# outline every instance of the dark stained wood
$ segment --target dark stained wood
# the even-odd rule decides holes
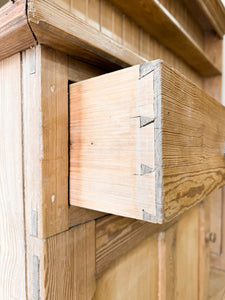
[[[27,22],[26,9],[26,0],[17,0],[13,3],[12,1],[8,1],[8,3],[4,5],[0,8],[0,60],[1,60],[23,50],[24,50],[36,44],[36,41],[31,31]]]

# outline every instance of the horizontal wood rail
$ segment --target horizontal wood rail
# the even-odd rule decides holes
[[[26,8],[26,0],[16,0],[15,3],[11,2],[0,8],[0,60],[15,53],[26,49],[35,44],[36,40],[40,43],[62,51],[92,64],[99,65],[105,70],[109,70],[108,63],[110,62],[110,70],[137,64],[146,61],[143,57],[124,46],[112,40],[108,37],[91,26],[87,24],[66,10],[61,8],[56,4],[50,1],[39,0],[29,1]],[[123,1],[113,0],[111,1],[119,7],[154,37],[180,57],[203,77],[208,77],[221,74],[221,70],[213,63],[201,48],[164,7],[159,1],[155,0],[136,1],[132,0],[129,4]]]

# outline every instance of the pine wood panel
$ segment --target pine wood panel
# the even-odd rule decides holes
[[[214,269],[212,269],[210,273],[211,280],[210,285],[210,295],[209,300],[224,300],[225,298],[225,272],[220,270]]]
[[[71,85],[70,92],[70,137],[71,141],[70,156],[70,204],[82,207],[158,223],[168,221],[203,199],[214,190],[220,188],[224,183],[224,143],[225,135],[223,131],[224,115],[225,111],[224,107],[180,74],[165,64],[158,61],[147,63],[147,64],[108,74]],[[139,124],[142,117],[146,116],[152,120],[150,125],[143,127]],[[143,165],[151,169],[142,171]]]
[[[209,244],[206,239],[208,232],[209,234],[210,228],[210,204],[209,197],[207,197],[204,201],[200,203],[199,208],[199,298],[200,300],[204,300],[208,299],[209,295],[210,273],[210,249]]]
[[[130,2],[115,0],[110,0],[130,17],[146,31],[150,33],[154,37],[162,44],[174,52],[178,56],[180,57],[201,75],[204,77],[217,75],[221,74],[221,70],[216,67],[211,60],[211,58],[204,52],[199,43],[195,41],[193,32],[186,31],[187,27],[178,21],[185,19],[181,17],[175,18],[170,11],[158,1],[150,0],[152,1],[130,1]],[[201,45],[203,42],[203,35],[201,39]],[[151,20],[151,26],[149,26],[149,20]],[[188,49],[188,51],[183,51],[183,49]],[[195,28],[198,27],[196,23]],[[189,25],[188,28],[192,28]],[[165,32],[165,27],[166,29],[166,35]],[[187,18],[185,18],[186,23]]]
[[[108,59],[113,67],[113,63],[123,66],[132,65],[140,62],[145,59],[140,56],[142,45],[148,43],[148,39],[141,39],[141,35],[142,29],[136,24],[125,16],[114,6],[107,4],[102,0],[100,10],[100,31],[95,29],[91,26],[87,15],[88,9],[88,2],[84,5],[83,1],[72,1],[71,6],[69,11],[60,10],[58,6],[51,1],[45,1],[45,6],[42,1],[36,1],[29,5],[29,18],[31,26],[39,42],[68,53],[81,59],[96,65],[97,64],[107,69],[109,63],[104,59]],[[202,86],[201,77],[181,59],[165,48],[153,38],[151,38],[150,52],[145,53],[145,58],[149,60],[153,59],[152,54],[152,49],[156,44],[156,50],[154,54],[158,58],[166,59],[166,61],[177,68],[189,77],[199,85]],[[132,31],[134,31],[138,37],[138,40],[129,41],[132,39]],[[56,17],[53,19],[49,13],[50,9]],[[133,26],[125,25],[131,22]],[[89,41],[89,43],[84,44],[84,40]],[[119,67],[114,64],[114,69]],[[76,32],[72,29],[76,27]],[[86,22],[80,22],[80,19]],[[98,44],[100,47],[95,48]],[[159,55],[159,50],[162,55]]]
[[[25,197],[30,200],[26,202],[28,231],[29,233],[43,238],[68,229],[68,126],[68,65],[67,56],[45,47],[39,47],[27,51],[24,55],[24,84],[24,128],[25,182]]]
[[[208,230],[207,216],[205,204],[200,204],[191,210],[186,214],[175,224],[169,227],[166,231],[159,233],[159,241],[158,245],[159,249],[159,299],[162,300],[166,299],[171,300],[188,299],[208,299],[208,290],[209,280],[207,276],[209,273],[208,254],[209,254],[205,239],[206,230]]]
[[[170,0],[159,0],[159,1],[170,13],[189,34],[198,44],[203,50],[204,40],[204,31],[202,27],[198,22],[193,16],[193,13],[190,13],[187,8],[188,4],[184,5],[184,1]]]
[[[26,10],[26,0],[16,0],[14,1],[8,1],[8,3],[0,7],[0,60],[10,56],[17,53],[22,50],[26,49],[36,44],[35,39],[27,23]]]
[[[91,219],[97,218],[104,215],[98,212],[85,210],[74,207],[69,208],[68,199],[68,142],[69,138],[68,133],[68,87],[69,81],[76,81],[102,74],[102,70],[68,57],[60,52],[41,46],[23,52],[23,109],[24,131],[24,153],[25,175],[25,187],[27,232],[28,236],[32,235],[40,237],[47,237],[67,229],[77,224],[83,223]]]
[[[158,238],[159,272],[159,279],[158,277],[159,285],[159,300],[175,300],[176,298],[175,293],[176,295],[176,237],[177,223],[165,231],[159,233]],[[183,278],[185,275],[183,273]]]
[[[161,225],[154,224],[150,224],[146,222],[142,222],[134,219],[127,218],[123,218],[118,216],[110,215],[100,219],[96,221],[96,276],[99,277],[103,274],[104,271],[108,269],[113,262],[126,253],[140,244],[144,240],[153,235],[172,226],[178,220],[173,220],[172,222]]]
[[[92,299],[95,291],[95,222],[92,221],[55,236],[48,238],[44,244],[44,272],[45,292],[44,299],[60,300],[64,299],[69,300],[77,300],[75,299],[83,300]]]
[[[199,298],[199,208],[197,207],[185,215],[183,217],[178,224],[177,228],[176,237],[176,248],[175,271],[175,278],[176,282],[175,295],[175,299],[180,300],[178,299],[189,300],[189,299],[198,300]]]
[[[1,138],[0,159],[0,226],[0,298],[5,300],[20,299],[26,299],[26,277],[25,254],[24,218],[23,187],[23,172],[22,149],[22,122],[21,99],[22,90],[21,89],[21,67],[20,63],[21,59],[20,53],[13,56],[0,62],[0,134]]]
[[[99,300],[103,299],[112,300],[116,299],[120,300],[125,299],[144,299],[153,300],[158,299],[158,245],[157,236],[156,235],[147,239],[112,264],[112,265],[98,280],[94,299]]]

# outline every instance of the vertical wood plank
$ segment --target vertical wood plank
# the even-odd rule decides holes
[[[53,300],[59,300],[63,299],[70,300],[85,300],[92,299],[95,291],[95,222],[93,221],[71,229],[65,232],[47,239],[44,246],[44,270],[45,294],[44,299]]]
[[[159,300],[175,300],[176,280],[176,232],[177,226],[176,224],[164,232],[159,233],[159,289]]]
[[[41,64],[42,68],[41,79],[41,90],[42,130],[42,172],[43,204],[42,208],[43,218],[43,232],[44,236],[49,236],[68,228],[68,67],[67,56],[54,50],[47,48],[42,48],[42,55]]]
[[[137,24],[132,21],[132,20],[125,16],[124,15],[123,26],[123,44],[128,48],[139,54],[140,50],[140,29]]]
[[[184,215],[182,219],[178,223],[177,227],[176,242],[176,282],[175,299],[190,300],[198,300],[199,278],[199,208],[198,206],[193,209]]]
[[[42,238],[47,237],[62,231],[68,229],[68,68],[66,55],[60,53],[45,47],[39,46],[37,48],[31,49],[24,52],[23,61],[23,75],[24,97],[23,103],[24,109],[24,148],[25,182],[26,214],[28,235],[35,235]]]
[[[99,30],[100,30],[100,0],[88,0],[87,15],[87,23],[94,27],[95,28]]]
[[[207,300],[209,297],[209,278],[210,268],[209,261],[210,263],[209,256],[209,245],[206,241],[206,234],[209,232],[210,228],[210,203],[209,198],[206,198],[205,201],[200,204],[199,209],[199,235],[200,233],[199,242],[199,300]]]
[[[71,0],[70,9],[71,12],[76,16],[82,19],[82,20],[86,20],[87,10],[87,0]]]
[[[24,220],[23,185],[22,137],[21,88],[21,58],[19,53],[13,56],[0,62],[0,134],[1,138],[0,157],[0,224],[0,299],[8,300],[17,299],[26,299],[25,277],[26,273],[25,268],[25,253]]]
[[[157,234],[147,239],[123,256],[114,262],[110,268],[98,279],[97,284],[94,300],[116,300],[129,299],[134,300],[139,299],[154,300],[158,298],[158,247]]]
[[[223,234],[222,230],[223,222],[223,204],[222,193],[221,189],[219,189],[209,196],[210,206],[210,227],[208,231],[209,232],[217,233],[216,234],[216,240],[214,243],[210,243],[210,249],[213,255],[215,255],[220,256],[222,251],[222,240]]]
[[[70,0],[51,0],[60,6],[61,7],[65,9],[65,10],[69,10],[70,4]]]

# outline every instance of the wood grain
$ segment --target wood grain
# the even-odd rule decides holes
[[[108,299],[106,300],[123,299],[146,299],[153,300],[158,299],[158,246],[157,235],[154,235],[141,243],[112,264],[112,265],[98,280],[94,299],[99,300]]]
[[[211,270],[210,275],[210,293],[209,300],[224,300],[225,298],[225,284],[224,286],[225,278],[225,272],[215,268]]]
[[[80,299],[81,300],[92,299],[95,291],[95,222],[93,221],[86,224],[70,229],[70,230],[55,236],[48,238],[44,244],[44,272],[45,292],[44,299],[61,300],[61,299],[72,300]]]
[[[198,282],[199,274],[199,207],[194,207],[196,208],[188,213],[182,218],[178,224],[176,236],[176,263],[175,268],[176,280],[175,299],[190,300],[188,299],[199,300],[199,280]],[[186,283],[188,278],[188,284]]]
[[[175,300],[176,298],[176,245],[176,241],[177,223],[166,230],[167,231],[163,231],[158,234],[158,245],[159,275],[158,279],[159,287],[159,300]],[[186,277],[185,273],[183,276]]]
[[[26,11],[26,0],[17,0],[13,2],[8,0],[8,3],[0,7],[0,60],[10,56],[28,48],[36,44],[36,41],[31,31],[27,22]]]
[[[209,232],[210,228],[210,210],[211,212],[209,197],[204,200],[204,201],[200,203],[199,208],[199,300],[203,300],[208,299],[209,295],[210,273],[210,246],[208,242],[207,244],[206,237]]]
[[[162,139],[162,159],[164,163],[163,174],[164,197],[165,211],[164,217],[169,219],[179,211],[183,211],[208,195],[214,190],[220,188],[224,183],[224,132],[222,128],[218,128],[224,123],[224,107],[219,103],[189,81],[186,81],[182,76],[178,80],[179,74],[166,66],[162,68],[162,101],[162,123],[164,128],[162,128],[162,138],[165,131],[165,135]],[[174,82],[173,88],[168,86],[169,82]]]
[[[34,31],[39,43],[47,45],[90,63],[94,65],[99,65],[107,70],[110,61],[110,69],[114,68],[114,70],[122,66],[123,67],[139,63],[145,61],[145,59],[120,44],[116,43],[95,28],[79,19],[68,11],[60,9],[58,5],[50,1],[36,0],[35,1],[29,2],[28,15],[29,22],[32,29]],[[50,10],[52,14],[48,14]]]
[[[153,103],[152,94],[153,82],[147,78],[140,80],[137,89],[133,82],[139,75],[139,67],[134,67],[115,74],[113,73],[103,76],[101,81],[97,78],[71,85],[70,96],[70,203],[74,205],[110,213],[126,216],[135,216],[142,220],[143,210],[155,214],[154,191],[154,173],[147,176],[140,176],[140,165],[143,164],[150,166],[154,165],[154,148],[151,144],[144,141],[146,135],[154,136],[154,130],[153,126],[149,126],[139,129],[139,116],[145,114],[153,118]],[[136,137],[143,148],[140,153],[136,152]],[[133,101],[129,106],[130,101],[133,97],[133,93],[137,95],[137,101]],[[135,199],[137,196],[137,201],[134,206],[129,199]],[[146,90],[146,97],[141,96],[142,89]],[[101,87],[104,86],[107,92],[104,94]],[[80,130],[84,124],[86,131]],[[100,100],[104,98],[108,102],[106,103]],[[104,136],[107,131],[108,140]],[[123,149],[118,155],[118,149]],[[80,168],[86,172],[80,173]],[[88,117],[93,116],[92,122]],[[121,80],[117,78],[121,73]],[[88,119],[88,123],[82,123]],[[116,135],[121,138],[115,139]],[[124,89],[125,93],[120,93]],[[82,89],[83,93],[79,93]],[[102,106],[98,105],[102,102]],[[92,153],[91,157],[88,153]]]
[[[225,17],[224,19],[225,13],[225,9],[223,4],[222,1],[218,0],[211,1],[209,0],[198,0],[196,1],[205,15],[208,19],[212,26],[216,31],[218,35],[222,38],[224,34],[225,26]]]
[[[26,203],[27,229],[30,234],[43,238],[47,237],[62,231],[68,229],[68,65],[67,56],[48,48],[39,46],[35,49],[29,50],[24,54],[24,62],[23,60],[24,72],[24,134],[25,191]],[[37,215],[36,220],[31,221],[34,214]],[[37,228],[34,235],[34,226],[38,227]],[[36,221],[36,225],[32,224]]]
[[[0,134],[1,138],[0,159],[0,226],[0,298],[5,300],[18,299],[26,299],[26,274],[25,255],[24,216],[23,181],[22,141],[22,122],[21,99],[22,95],[21,84],[21,57],[19,53],[13,56],[0,62]]]
[[[96,274],[97,278],[101,276],[105,270],[107,270],[113,262],[126,253],[140,244],[142,241],[159,232],[165,230],[177,222],[177,219],[165,224],[161,225],[156,224],[152,224],[128,218],[124,218],[117,216],[110,215],[112,216],[106,216],[96,221]]]
[[[210,261],[211,265],[211,267],[219,269],[225,271],[225,240],[224,236],[225,228],[224,216],[225,212],[225,190],[223,186],[222,191],[222,196],[220,216],[218,216],[217,215],[218,220],[216,221],[220,222],[220,218],[221,216],[221,228],[219,228],[217,229],[219,234],[222,233],[221,237],[219,237],[221,236],[217,237],[220,242],[220,246],[219,244],[220,250],[219,255],[215,253],[211,253]],[[215,229],[215,220],[214,222],[211,226]],[[210,204],[213,205],[213,202]],[[218,200],[219,199],[215,200],[218,201]],[[212,214],[211,217],[212,219]]]
[[[223,128],[225,108],[186,78],[161,61],[157,61],[108,74],[71,85],[70,90],[70,137],[71,141],[70,156],[70,204],[82,207],[158,223],[168,221],[197,203],[224,184],[224,144],[225,136]],[[140,116],[146,116],[155,121],[148,126],[140,127]],[[149,174],[142,173],[143,164],[151,168]],[[146,76],[139,75],[146,69]]]
[[[127,2],[128,1],[110,0],[113,3],[129,16],[146,31],[150,33],[154,37],[161,43],[168,48],[178,56],[180,57],[195,70],[204,77],[221,74],[221,70],[216,67],[211,60],[194,39],[192,34],[188,33],[185,29],[166,7],[161,4],[160,1],[155,0],[135,1],[135,0]],[[151,20],[151,26],[149,26],[149,20]],[[184,51],[185,48],[188,51]],[[165,32],[165,27],[166,29],[166,35]]]

